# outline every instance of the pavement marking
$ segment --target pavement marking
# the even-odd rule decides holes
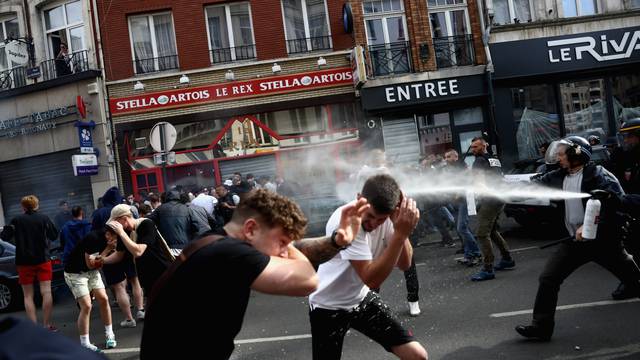
[[[269,342],[278,341],[293,340],[311,338],[311,334],[303,334],[301,335],[296,335],[276,337],[262,338],[251,339],[237,340],[234,341],[235,344],[245,344],[256,343]]]
[[[539,249],[539,246],[530,246],[532,247],[527,247],[515,249],[510,249],[510,252],[514,252],[525,251],[530,250]]]
[[[301,335],[296,335],[275,337],[263,338],[248,339],[236,340],[233,342],[237,345],[244,344],[260,343],[267,342],[282,341],[303,339],[312,338],[311,334],[303,334]],[[140,352],[140,348],[122,348],[120,349],[113,349],[103,350],[103,353],[108,354],[135,353]]]
[[[556,310],[565,310],[578,308],[582,308],[602,306],[627,303],[635,302],[639,302],[640,299],[629,299],[627,300],[610,300],[587,303],[574,304],[559,306],[556,307]],[[532,309],[524,310],[510,312],[498,313],[488,315],[493,318],[499,318],[504,317],[515,316],[534,313]]]

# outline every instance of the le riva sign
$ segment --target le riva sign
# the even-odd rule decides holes
[[[143,94],[129,97],[115,98],[110,99],[110,110],[113,116],[121,115],[130,113],[145,112],[169,108],[173,108],[197,105],[208,103],[221,102],[253,97],[284,93],[304,91],[312,89],[332,87],[352,84],[352,73],[350,68],[345,67],[305,73],[279,76],[242,81],[235,81],[199,87],[190,87],[167,91]]]
[[[552,73],[587,70],[617,65],[636,64],[640,61],[640,27],[633,27],[561,36],[491,44],[490,48],[495,68],[494,79],[524,76],[542,75]]]

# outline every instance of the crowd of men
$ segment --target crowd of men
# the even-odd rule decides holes
[[[307,219],[280,180],[275,184],[237,175],[215,188],[214,196],[204,188],[192,194],[178,188],[160,195],[148,193],[139,205],[132,196],[124,200],[118,188],[110,188],[101,199],[102,206],[93,213],[89,224],[80,207],[71,208],[71,217],[59,232],[64,245],[65,279],[79,305],[78,328],[81,346],[96,351],[88,335],[92,299],[99,303],[107,348],[117,347],[105,283],[112,289],[125,318],[119,326],[130,327],[143,320],[141,359],[172,357],[228,359],[234,350],[234,338],[241,329],[251,290],[272,294],[308,297],[313,359],[340,359],[343,339],[350,328],[358,330],[401,359],[427,359],[427,351],[388,307],[379,289],[395,267],[406,273],[410,313],[417,316],[418,287],[411,235],[422,220],[430,221],[441,233],[444,247],[454,243],[446,222],[454,224],[462,243],[460,264],[481,267],[470,280],[483,281],[494,279],[496,270],[514,269],[515,262],[496,224],[505,203],[491,195],[478,199],[476,233],[470,231],[468,202],[462,194],[444,200],[414,199],[402,191],[381,151],[373,151],[370,164],[358,173],[358,197],[335,210],[326,223],[325,237],[304,238]],[[549,341],[555,328],[554,315],[560,284],[578,267],[593,260],[613,273],[622,283],[613,296],[617,299],[640,296],[640,271],[637,264],[638,215],[640,206],[640,118],[623,123],[620,130],[624,138],[624,149],[613,157],[620,172],[615,174],[591,162],[593,148],[586,139],[573,135],[548,145],[555,167],[533,180],[552,188],[589,193],[602,202],[599,230],[595,239],[582,237],[586,198],[559,201],[569,239],[558,246],[542,272],[531,324],[516,326],[516,331],[526,337]],[[22,199],[24,214],[13,219],[0,236],[17,244],[16,262],[30,320],[37,321],[32,291],[34,280],[38,279],[43,297],[44,326],[51,331],[51,268],[46,241],[58,238],[58,229],[49,218],[38,213],[38,198],[30,194]],[[455,150],[448,150],[443,157],[446,165],[439,169],[433,156],[422,161],[423,176],[433,171],[470,171],[473,179],[489,185],[502,180],[502,163],[489,153],[487,140],[480,137],[473,139],[470,150],[476,160],[468,170]],[[135,318],[130,311],[127,283],[131,287],[137,312]],[[493,244],[500,250],[500,260],[494,257]],[[222,288],[226,296],[217,296]]]

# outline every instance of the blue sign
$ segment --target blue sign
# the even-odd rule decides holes
[[[94,151],[92,138],[92,130],[95,126],[95,122],[91,121],[87,123],[79,121],[74,124],[78,129],[78,133],[80,148],[82,153],[93,153]]]

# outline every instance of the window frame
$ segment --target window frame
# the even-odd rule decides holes
[[[445,23],[447,30],[447,36],[445,37],[450,37],[464,35],[472,35],[471,25],[470,20],[468,8],[466,1],[462,4],[439,6],[435,7],[434,10],[428,9],[429,23],[431,34],[432,39],[435,38],[431,18],[431,14],[445,13]],[[453,28],[450,14],[454,11],[459,11],[464,10],[466,30],[465,34],[454,35],[452,31]]]
[[[209,26],[208,8],[209,9],[220,7],[224,8],[225,18],[227,25],[227,32],[230,48],[235,48],[235,37],[233,33],[233,25],[231,19],[230,6],[242,4],[246,4],[248,9],[250,22],[254,55],[253,59],[257,59],[257,52],[253,20],[252,15],[251,3],[248,1],[241,1],[243,2],[238,2],[222,4],[210,5],[204,7],[205,15],[205,25],[207,32],[208,49],[209,51],[210,61],[213,65],[214,61],[212,51],[217,49],[212,48],[211,36]],[[235,51],[230,51],[232,62],[237,61]]]
[[[601,14],[601,10],[600,1],[596,0],[571,0],[569,1],[573,1],[576,7],[576,16],[574,17],[590,16],[597,15]],[[581,11],[582,6],[581,6],[583,1],[593,1],[595,6],[593,14],[582,14]],[[559,6],[562,10],[562,17],[565,18],[572,18],[575,16],[567,16],[565,12],[564,4],[564,0],[557,0],[560,2]]]
[[[400,1],[401,9],[399,10],[383,11],[375,13],[371,13],[367,14],[364,9],[364,5],[365,1],[362,2],[363,19],[365,31],[365,34],[368,46],[379,45],[383,44],[369,44],[369,30],[367,25],[367,21],[372,20],[381,20],[383,29],[384,45],[390,44],[389,39],[389,35],[387,21],[389,18],[401,16],[405,33],[407,38],[404,42],[409,42],[408,30],[407,28],[406,15],[403,1]]]
[[[43,7],[40,11],[44,34],[46,52],[51,55],[51,59],[55,58],[58,54],[54,53],[54,49],[51,45],[49,38],[49,34],[57,32],[61,30],[65,30],[66,36],[65,42],[69,55],[87,50],[87,41],[84,19],[85,21],[85,16],[84,12],[85,8],[82,0],[64,0],[66,1],[55,2]],[[61,7],[63,11],[63,17],[65,24],[65,26],[47,29],[45,12],[56,8]],[[81,20],[72,24],[67,23],[67,12],[66,5],[79,1],[81,8]],[[77,28],[83,28],[82,47],[81,49],[74,49],[70,37],[70,31]]]
[[[516,22],[512,21],[515,19],[516,11],[515,0],[505,0],[508,2],[508,6],[509,16],[508,22],[501,24],[496,24],[499,25],[515,24]],[[535,12],[531,0],[525,0],[527,1],[530,13],[531,20],[529,21],[531,22],[535,21]],[[521,23],[525,22],[529,22],[528,20],[518,19]]]
[[[0,26],[2,30],[4,38],[0,38],[0,52],[4,52],[6,44],[5,44],[4,40],[8,38],[6,23],[11,21],[16,20],[18,24],[18,32],[17,36],[20,37],[20,23],[18,19],[18,13],[9,13],[7,14],[3,14],[0,18]],[[7,66],[4,69],[0,67],[0,72],[7,71],[19,66],[21,65],[14,66],[10,64],[8,59],[6,59],[6,53],[5,58],[7,62]]]
[[[332,35],[329,17],[329,13],[328,9],[327,0],[322,0],[324,5],[325,17],[327,28],[327,35],[326,35],[329,39],[329,49],[314,49],[312,45],[309,23],[309,19],[307,11],[307,0],[298,0],[301,2],[301,6],[303,19],[305,34],[305,40],[307,48],[307,53],[320,50],[329,50],[333,49],[333,44]],[[284,0],[280,0],[282,18],[283,20],[283,26],[285,38],[285,42],[288,54],[291,54],[291,51],[289,43],[290,40],[301,40],[299,39],[289,39],[288,35],[285,11],[284,4]]]
[[[170,14],[171,18],[171,21],[175,51],[177,68],[179,69],[178,43],[177,42],[175,28],[175,22],[173,16],[172,11],[165,11],[161,12],[158,12],[128,16],[127,21],[130,46],[134,74],[138,75],[136,68],[136,63],[135,52],[132,33],[131,19],[136,18],[147,17],[150,31],[152,50],[154,62],[154,72],[167,71],[171,69],[163,70],[160,69],[158,58],[159,58],[158,53],[157,42],[155,32],[155,24],[153,20],[154,16]],[[152,73],[150,72],[144,72],[139,75]],[[137,59],[141,61],[146,59]]]

